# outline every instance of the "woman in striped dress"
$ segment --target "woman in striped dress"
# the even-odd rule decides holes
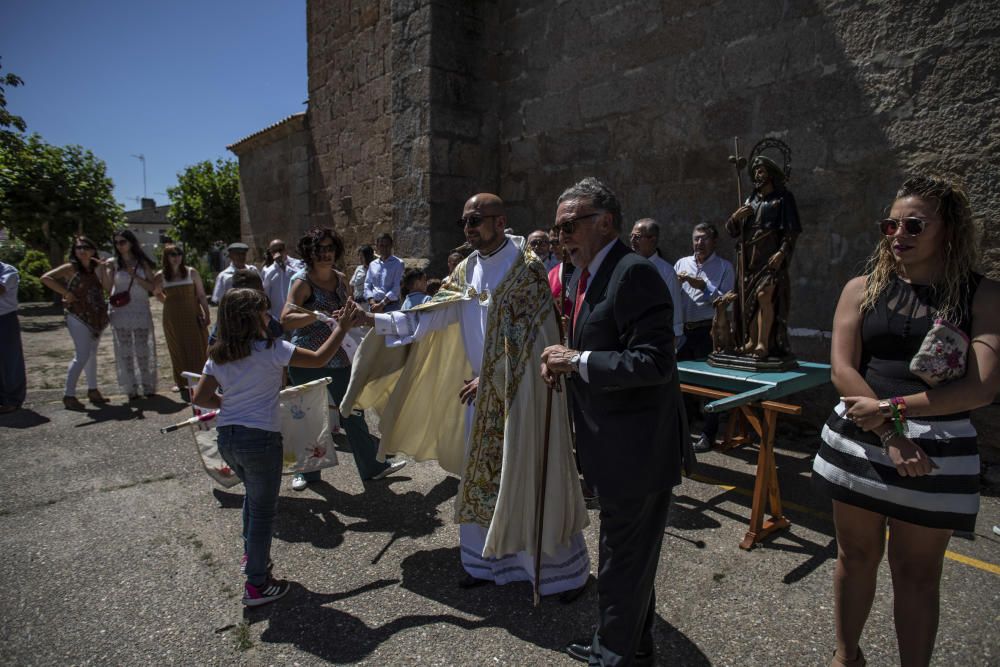
[[[968,411],[989,404],[1000,388],[1000,285],[972,272],[976,261],[975,234],[966,193],[944,181],[920,177],[907,180],[897,194],[888,218],[879,223],[882,236],[863,276],[851,280],[844,288],[835,314],[831,358],[833,383],[843,397],[824,427],[821,448],[814,462],[814,481],[832,497],[838,554],[834,577],[837,646],[831,665],[864,665],[859,640],[874,599],[877,570],[886,545],[885,532],[889,527],[888,554],[893,586],[895,627],[902,666],[930,664],[939,616],[939,587],[944,554],[953,530],[972,531],[979,505],[978,485],[979,461],[975,432]],[[965,377],[932,387],[910,371],[910,363],[937,317],[954,323],[971,338]],[[906,416],[905,421],[888,419],[892,404]]]

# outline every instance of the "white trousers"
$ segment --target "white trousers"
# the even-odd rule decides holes
[[[88,389],[98,389],[97,378],[97,350],[100,338],[99,336],[95,337],[91,329],[74,315],[67,315],[66,320],[68,329],[74,344],[75,355],[68,368],[66,382],[65,395],[72,397],[76,395],[76,388],[81,372],[85,372]]]

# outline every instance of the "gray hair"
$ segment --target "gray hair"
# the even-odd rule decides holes
[[[660,225],[655,219],[649,218],[644,218],[636,221],[634,225],[640,225],[646,226],[656,239],[660,239]]]
[[[718,239],[718,230],[713,224],[705,222],[701,222],[695,226],[692,233],[698,232],[702,232],[707,234],[713,239]]]
[[[600,180],[594,177],[587,177],[566,189],[557,200],[557,207],[566,200],[581,199],[586,199],[596,208],[606,211],[611,214],[614,228],[620,231],[622,227],[622,220],[621,207],[616,195],[612,189]]]

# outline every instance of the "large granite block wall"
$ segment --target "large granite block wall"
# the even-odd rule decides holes
[[[1000,5],[984,0],[883,0],[720,0],[701,2],[618,0],[309,0],[307,13],[309,47],[310,221],[337,224],[352,249],[384,230],[395,233],[399,255],[430,258],[432,271],[442,271],[446,253],[462,240],[455,223],[465,198],[480,190],[495,190],[508,201],[511,225],[520,233],[551,225],[557,194],[581,176],[599,175],[619,190],[628,222],[650,215],[663,224],[662,252],[671,260],[689,252],[690,227],[705,220],[721,224],[737,204],[734,171],[727,158],[738,135],[745,151],[763,136],[779,137],[793,148],[791,189],[795,192],[805,228],[793,264],[793,326],[828,331],[841,285],[858,271],[877,238],[873,225],[906,172],[918,170],[956,177],[967,184],[983,232],[984,268],[995,276],[1000,268],[1000,237],[989,212],[1000,208],[1000,169],[993,158],[1000,148],[997,82],[1000,78]],[[727,239],[719,251],[732,253]]]

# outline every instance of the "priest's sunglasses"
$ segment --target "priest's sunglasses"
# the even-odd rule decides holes
[[[914,217],[899,218],[901,219],[887,218],[883,219],[877,222],[879,228],[881,233],[886,236],[895,236],[901,226],[907,236],[916,236],[924,231],[926,224],[924,220]]]
[[[577,224],[587,219],[596,217],[603,214],[603,212],[594,212],[594,213],[578,216],[553,225],[552,230],[556,233],[573,234]]]
[[[475,215],[465,216],[457,220],[457,226],[464,229],[465,225],[471,228],[476,228],[480,226],[484,220],[499,217],[498,215],[488,215],[484,216]]]

